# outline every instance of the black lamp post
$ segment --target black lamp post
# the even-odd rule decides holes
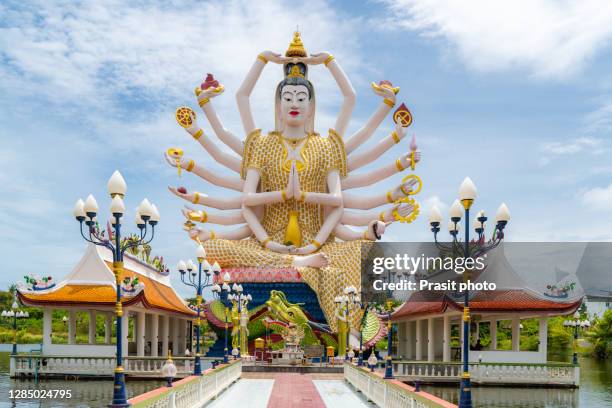
[[[12,318],[13,322],[13,339],[12,350],[11,355],[17,355],[17,319],[25,318],[29,318],[29,312],[25,311],[18,310],[19,306],[17,299],[17,293],[15,290],[14,295],[14,301],[11,307],[11,310],[3,310],[0,317]]]
[[[496,212],[496,223],[491,240],[485,242],[485,223],[487,219],[483,211],[479,212],[474,223],[478,239],[470,244],[470,215],[469,211],[477,195],[476,187],[469,177],[466,177],[459,188],[459,199],[454,202],[450,210],[449,232],[453,238],[452,244],[444,245],[439,242],[437,235],[440,230],[440,225],[442,217],[438,209],[433,207],[429,219],[435,242],[437,247],[456,256],[461,256],[465,259],[481,257],[488,251],[499,245],[504,237],[503,231],[510,218],[510,214],[506,205],[502,203]],[[460,384],[460,393],[459,408],[472,408],[471,386],[469,370],[470,315],[469,310],[469,291],[465,290],[464,295],[463,324],[463,371]],[[462,216],[464,216],[464,223],[465,237],[462,246],[458,240],[459,226]],[[467,271],[463,274],[464,280],[470,279]]]
[[[579,329],[584,329],[590,327],[590,322],[586,319],[583,321],[580,320],[580,314],[577,310],[572,317],[572,319],[565,320],[563,323],[563,327],[573,327],[574,332],[573,334],[574,338],[573,345],[573,364],[578,365],[577,347],[577,343],[579,331]]]
[[[212,287],[213,294],[224,306],[225,323],[224,354],[224,363],[229,363],[228,340],[228,324],[229,326],[228,318],[233,299],[235,294],[239,294],[237,290],[232,290],[232,286],[230,286],[231,280],[231,275],[227,271],[222,277],[222,285],[215,283]],[[220,276],[221,269],[215,270],[213,267],[213,271],[217,277]],[[238,289],[239,286],[235,284],[234,289]]]
[[[196,289],[196,309],[197,313],[196,326],[196,349],[194,369],[194,375],[202,375],[200,349],[200,337],[202,296],[203,290],[207,287],[212,286],[212,281],[213,267],[206,259],[206,253],[201,243],[196,250],[196,256],[198,260],[198,271],[196,272],[192,261],[190,260],[186,263],[181,260],[178,264],[178,269],[181,275],[181,280],[185,285],[190,286]],[[204,269],[205,279],[202,281],[202,271]],[[218,264],[215,261],[215,268],[220,269]]]
[[[126,250],[143,245],[149,244],[154,238],[154,229],[160,218],[157,208],[145,198],[137,209],[135,220],[139,232],[137,239],[122,243],[121,234],[121,219],[124,215],[125,209],[123,198],[127,189],[127,185],[119,172],[115,171],[108,182],[108,190],[112,199],[110,208],[112,216],[110,222],[111,228],[106,237],[99,230],[96,219],[98,211],[98,205],[94,197],[90,194],[84,203],[80,198],[75,205],[73,213],[80,225],[80,233],[87,242],[107,248],[112,252],[113,262],[113,272],[115,276],[116,288],[116,365],[114,376],[113,399],[109,407],[129,407],[126,394],[124,370],[122,366],[122,325],[121,276],[123,269],[123,257]],[[85,232],[82,224],[86,225]]]

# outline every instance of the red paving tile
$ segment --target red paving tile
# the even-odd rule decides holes
[[[267,408],[325,408],[325,405],[314,384],[309,377],[295,373],[287,373],[285,374],[276,374],[275,380]]]

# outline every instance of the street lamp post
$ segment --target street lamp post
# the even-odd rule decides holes
[[[235,294],[230,285],[231,281],[231,276],[227,271],[222,278],[222,285],[215,283],[212,287],[213,294],[217,299],[221,301],[224,306],[225,312],[225,322],[224,355],[224,363],[229,363],[228,346],[228,321],[229,309],[232,305],[233,295]],[[219,276],[221,272],[221,268],[213,268],[214,275]]]
[[[577,347],[577,343],[579,331],[579,329],[584,329],[590,327],[590,322],[586,319],[583,321],[580,320],[580,314],[577,310],[572,317],[572,319],[565,320],[562,325],[565,327],[573,327],[574,332],[573,335],[574,339],[573,344],[573,364],[578,365]]]
[[[12,350],[11,355],[17,355],[17,319],[24,318],[28,318],[30,314],[26,311],[17,310],[19,307],[17,299],[17,293],[15,290],[14,297],[14,301],[11,307],[11,310],[3,310],[0,316],[7,318],[12,318],[13,322],[13,339]]]
[[[111,251],[113,259],[113,272],[115,276],[116,286],[116,365],[114,377],[113,399],[109,407],[129,407],[126,394],[124,370],[122,364],[122,317],[123,313],[121,299],[121,276],[123,269],[123,259],[125,251],[131,248],[149,244],[154,238],[155,225],[159,222],[160,216],[156,207],[145,198],[137,208],[135,220],[139,233],[138,239],[128,243],[121,240],[121,220],[125,212],[125,206],[123,201],[127,188],[126,184],[119,171],[115,171],[109,180],[107,185],[109,193],[112,199],[110,208],[112,217],[110,223],[112,229],[107,232],[107,238],[98,228],[96,218],[98,211],[98,205],[94,197],[90,194],[85,201],[79,199],[75,205],[73,213],[79,223],[81,236],[88,242],[96,245],[105,247]],[[87,227],[84,232],[83,223]]]
[[[485,223],[487,219],[483,211],[479,212],[474,222],[474,228],[479,238],[470,244],[470,209],[477,195],[476,187],[470,178],[466,177],[459,188],[459,200],[455,200],[450,209],[450,220],[448,228],[453,240],[450,245],[444,245],[439,242],[437,237],[442,219],[440,212],[435,205],[432,209],[429,220],[436,246],[441,249],[464,257],[464,259],[481,257],[487,252],[500,244],[504,237],[503,231],[510,218],[509,210],[505,204],[501,204],[496,213],[496,223],[492,237],[489,241],[485,241]],[[467,289],[464,293],[463,324],[463,372],[461,378],[459,408],[472,408],[471,385],[469,370],[470,317],[469,308],[469,292]],[[463,247],[458,240],[459,226],[462,216],[464,217],[464,229],[465,233]],[[463,275],[465,281],[469,280],[469,272],[465,271]]]
[[[181,280],[185,285],[190,286],[196,289],[196,303],[197,307],[196,332],[196,349],[194,369],[194,375],[202,375],[200,349],[200,340],[201,314],[202,296],[203,290],[213,285],[211,279],[214,267],[206,260],[206,253],[201,243],[196,250],[196,255],[198,262],[197,280],[195,268],[191,259],[186,263],[181,260],[178,264],[178,269],[181,275]],[[202,270],[204,270],[205,276],[204,282],[202,280]],[[219,269],[219,265],[215,262],[216,269]],[[185,277],[187,274],[187,280]]]
[[[368,312],[369,306],[370,305],[366,302],[361,301],[363,302],[360,302],[360,307],[362,310],[362,315],[360,323],[360,344],[359,349],[358,364],[356,364],[360,367],[364,365],[363,356],[363,327],[366,322],[366,317]]]

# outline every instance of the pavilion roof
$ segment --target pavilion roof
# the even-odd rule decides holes
[[[84,307],[101,306],[114,306],[116,302],[116,292],[115,277],[112,271],[112,264],[111,253],[106,248],[90,245],[81,259],[72,272],[62,281],[49,289],[37,290],[18,289],[18,295],[23,303],[35,306],[76,306],[80,305]],[[126,277],[137,277],[144,286],[143,290],[133,296],[122,296],[122,305],[127,306],[141,303],[145,308],[162,310],[192,316],[197,313],[190,309],[172,287],[168,276],[164,276],[147,264],[131,256],[125,256],[124,263],[124,268],[120,276],[121,281]]]

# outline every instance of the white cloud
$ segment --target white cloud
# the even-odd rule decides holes
[[[428,215],[432,208],[435,206],[443,213],[448,207],[446,203],[442,201],[438,195],[432,195],[425,199],[422,203],[422,208],[421,213]]]
[[[418,32],[425,37],[446,39],[464,64],[477,71],[499,71],[516,68],[524,69],[536,77],[555,78],[565,78],[580,71],[595,54],[608,45],[612,37],[612,4],[604,0],[587,0],[578,2],[545,0],[499,1],[475,0],[471,1],[413,0],[384,0],[392,14],[390,26]]]
[[[560,142],[550,142],[543,145],[542,148],[545,152],[556,155],[561,155],[577,153],[586,150],[593,152],[598,152],[597,147],[601,144],[602,140],[592,137],[579,137],[572,141]]]
[[[606,187],[600,187],[594,188],[585,192],[581,197],[581,201],[583,205],[590,209],[598,211],[600,210],[607,211],[612,211],[612,183]]]

